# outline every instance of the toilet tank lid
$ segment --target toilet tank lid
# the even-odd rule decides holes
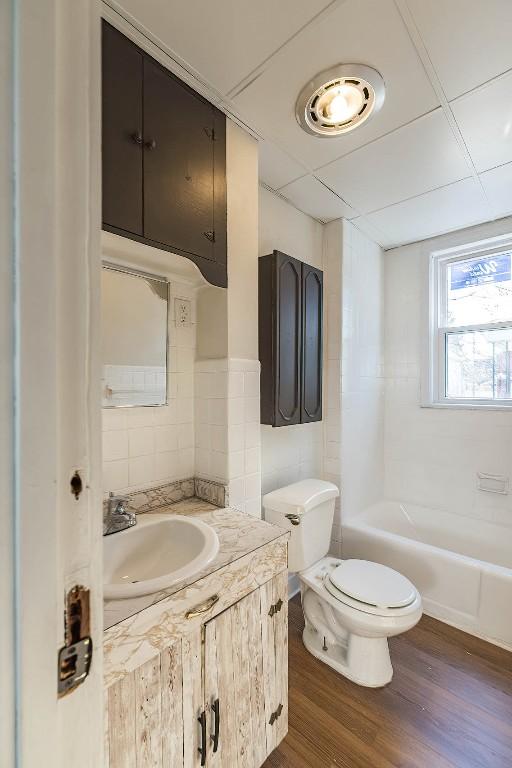
[[[327,481],[316,479],[305,479],[276,490],[264,495],[262,501],[264,508],[282,513],[283,515],[290,514],[300,515],[308,512],[324,502],[339,496],[339,491],[336,485]]]

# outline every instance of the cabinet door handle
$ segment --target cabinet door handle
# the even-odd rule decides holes
[[[217,752],[218,747],[219,743],[220,721],[220,703],[218,697],[213,703],[211,708],[214,715],[214,732],[211,736],[211,740],[213,741],[213,753]]]
[[[150,150],[150,151],[154,150],[157,146],[157,143],[155,139],[151,139],[147,141],[146,140],[145,145],[146,149]]]
[[[143,139],[142,134],[138,131],[131,133],[131,138],[133,142],[140,146],[143,144]]]
[[[213,231],[206,231],[202,233],[211,243],[215,242],[215,232]]]
[[[207,712],[203,711],[198,718],[199,723],[201,728],[201,742],[198,750],[200,754],[201,760],[200,765],[205,767],[206,759],[207,736],[206,733],[206,713]]]
[[[194,608],[186,612],[185,617],[186,619],[190,619],[205,613],[211,609],[220,599],[218,594],[214,594],[205,601]]]

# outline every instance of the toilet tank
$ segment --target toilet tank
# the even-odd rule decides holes
[[[289,570],[293,572],[303,571],[326,555],[329,549],[331,537],[335,503],[335,499],[339,496],[339,489],[330,482],[314,479],[306,479],[268,493],[262,499],[265,520],[291,532],[288,554]]]

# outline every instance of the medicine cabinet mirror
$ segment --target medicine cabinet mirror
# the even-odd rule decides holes
[[[166,279],[104,263],[102,271],[101,297],[102,309],[102,407],[160,406],[167,404],[167,372],[169,284]]]

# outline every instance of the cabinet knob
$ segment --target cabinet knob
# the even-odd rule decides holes
[[[143,138],[141,133],[137,131],[132,133],[131,136],[132,141],[138,145],[140,145],[139,146],[143,144]]]
[[[210,242],[214,243],[215,241],[215,232],[213,231],[207,231],[203,232],[203,234]]]
[[[145,145],[146,149],[150,150],[151,151],[155,149],[157,145],[156,141],[155,139],[151,139],[147,141],[146,140]]]

